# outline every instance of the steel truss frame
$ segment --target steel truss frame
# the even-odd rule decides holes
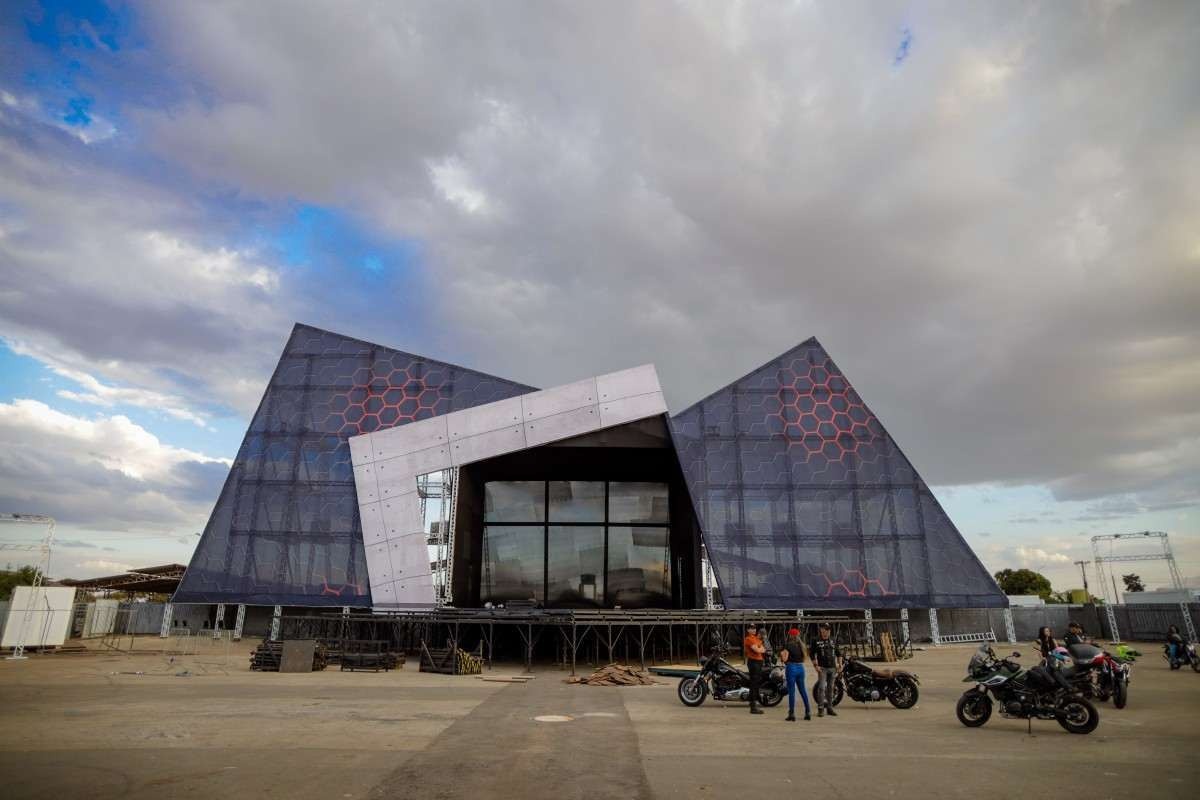
[[[1111,583],[1115,596],[1117,591],[1115,581],[1115,575],[1110,564],[1117,563],[1162,560],[1167,562],[1173,588],[1181,594],[1185,589],[1171,549],[1168,534],[1164,532],[1145,531],[1136,533],[1099,535],[1091,537],[1094,560],[1102,590]],[[1156,540],[1162,547],[1161,553],[1138,553],[1115,556],[1102,556],[1100,550],[1101,542],[1110,542],[1134,539]],[[1110,628],[1111,637],[1114,642],[1120,642],[1114,607],[1119,601],[1119,597],[1114,596],[1105,605],[1106,615]],[[1189,641],[1197,641],[1197,632],[1185,598],[1180,605]]]
[[[806,638],[815,636],[817,624],[828,621],[845,654],[868,659],[879,659],[884,654],[877,635],[888,631],[900,658],[912,657],[912,649],[904,631],[905,623],[898,615],[893,619],[808,615],[782,611],[620,611],[566,610],[540,611],[476,610],[443,608],[428,611],[281,616],[278,637],[282,639],[321,639],[334,646],[341,642],[358,640],[387,641],[400,650],[417,651],[422,643],[446,641],[452,648],[469,644],[477,647],[490,669],[495,653],[497,632],[515,633],[521,642],[526,670],[532,670],[535,648],[545,636],[556,637],[556,665],[575,672],[581,658],[587,663],[638,662],[644,669],[648,663],[672,663],[704,659],[712,639],[739,644],[746,624],[754,622],[767,631],[766,639],[776,651],[782,647],[788,628],[801,627]]]
[[[26,550],[39,552],[41,556],[32,583],[30,600],[22,616],[13,652],[6,658],[10,660],[23,660],[27,658],[24,653],[26,647],[25,638],[28,632],[39,590],[43,587],[49,567],[56,525],[56,521],[50,516],[8,513],[0,516],[0,521],[24,524],[46,525],[46,533],[39,544],[0,544],[0,549]]]

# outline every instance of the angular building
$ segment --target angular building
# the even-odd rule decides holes
[[[297,324],[259,406],[174,602],[421,609],[446,604],[467,608],[511,604],[558,608],[704,608],[707,559],[721,600],[729,609],[1004,607],[1007,601],[913,467],[819,343],[812,338],[672,417],[668,413],[653,365],[645,365],[544,390]],[[447,489],[436,535],[442,554],[431,560],[427,494],[418,490],[432,473]]]

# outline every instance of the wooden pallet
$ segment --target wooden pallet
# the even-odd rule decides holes
[[[279,671],[283,652],[283,642],[277,641],[264,640],[253,652],[250,657],[250,671]],[[327,667],[326,650],[319,642],[314,650],[312,671],[322,671]]]

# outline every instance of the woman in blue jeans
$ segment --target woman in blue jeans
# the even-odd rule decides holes
[[[805,647],[800,637],[800,631],[795,628],[788,631],[788,636],[781,657],[785,664],[786,682],[788,692],[789,712],[786,721],[795,721],[795,694],[798,687],[805,709],[804,720],[810,720],[810,705],[806,687],[804,663],[806,659]]]

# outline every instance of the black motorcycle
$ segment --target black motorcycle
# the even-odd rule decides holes
[[[1046,666],[1037,666],[1025,672],[1015,660],[1021,654],[1014,652],[1011,658],[998,658],[989,646],[983,644],[972,658],[964,681],[977,684],[962,695],[956,706],[956,714],[961,723],[968,727],[979,727],[986,723],[992,714],[994,697],[1004,717],[1029,720],[1030,732],[1033,718],[1055,720],[1069,733],[1088,734],[1098,726],[1099,714],[1092,704],[1075,692],[1060,671]]]
[[[710,693],[715,700],[748,702],[750,698],[750,675],[726,661],[724,656],[727,651],[724,647],[714,647],[697,675],[682,678],[677,690],[680,701],[686,706],[697,707],[704,703]],[[759,704],[766,707],[776,707],[787,693],[783,667],[776,664],[772,656],[764,657],[764,674],[759,693]]]
[[[886,700],[899,709],[909,709],[917,703],[919,696],[919,679],[916,674],[903,670],[877,670],[853,657],[846,659],[833,682],[831,703],[836,707],[847,694],[852,700],[864,703]],[[816,699],[818,684],[814,682],[812,696]]]

